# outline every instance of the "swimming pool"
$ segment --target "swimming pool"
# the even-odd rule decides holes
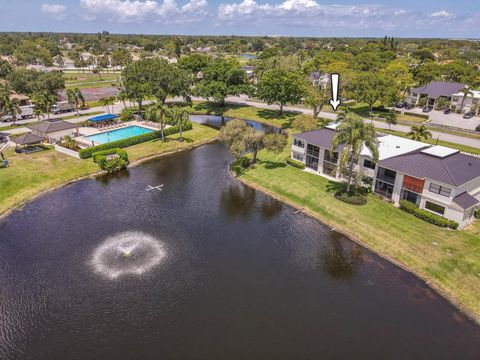
[[[121,140],[132,137],[148,133],[155,131],[154,130],[140,126],[134,125],[123,128],[117,129],[106,132],[88,136],[85,138],[96,143],[101,144]]]

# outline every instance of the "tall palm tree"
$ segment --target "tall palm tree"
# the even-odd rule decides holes
[[[13,125],[16,125],[17,117],[22,113],[22,109],[21,109],[19,100],[17,99],[12,99],[6,104],[7,113],[11,115],[13,120]]]
[[[79,113],[80,103],[82,108],[85,106],[85,99],[83,95],[83,94],[79,88],[74,88],[76,89],[68,89],[66,92],[67,97],[68,101],[73,107],[74,104],[76,111],[78,117]]]
[[[419,125],[415,125],[410,128],[410,132],[407,133],[407,136],[413,140],[418,141],[424,141],[432,137],[432,135],[430,131],[428,131],[426,126],[422,125],[418,126]]]
[[[375,162],[378,161],[378,149],[375,129],[373,125],[365,122],[361,117],[353,113],[347,113],[336,129],[336,133],[332,141],[331,151],[332,153],[341,145],[345,145],[345,146],[341,153],[339,160],[340,167],[345,167],[348,163],[348,175],[347,192],[350,192],[353,173],[354,164],[358,159],[363,146],[365,146],[370,151]]]
[[[99,100],[100,104],[106,108],[107,112],[111,113],[110,112],[110,104],[112,107],[112,111],[113,113],[113,108],[115,101],[115,97],[111,96],[110,97],[106,97]]]
[[[170,109],[169,113],[175,123],[177,123],[179,127],[179,135],[180,133],[179,141],[183,141],[183,124],[189,120],[189,115],[188,111],[184,108],[180,107],[174,107]]]
[[[463,97],[462,99],[460,111],[463,112],[464,107],[465,103],[465,101],[469,95],[472,96],[474,95],[472,91],[471,91],[469,86],[467,84],[461,91],[459,91],[463,93]]]
[[[151,105],[147,110],[145,115],[148,120],[156,122],[158,122],[160,125],[162,142],[164,139],[164,122],[165,116],[168,111],[166,106],[160,101],[157,101],[157,102]]]
[[[43,112],[47,114],[47,119],[50,119],[50,115],[51,107],[56,103],[56,99],[55,95],[53,95],[46,91],[42,91],[42,92],[34,94],[33,101],[36,107],[42,110],[43,110]]]

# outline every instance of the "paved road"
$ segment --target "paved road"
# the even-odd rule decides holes
[[[434,139],[438,138],[441,140],[458,144],[480,148],[480,140],[445,133],[436,131],[430,131]],[[244,104],[261,108],[278,110],[278,106],[274,105],[270,105],[263,103],[250,101],[245,97],[229,97],[226,101],[239,104]],[[307,114],[312,114],[312,110],[299,107],[290,107],[284,107],[284,111],[294,111]],[[393,130],[405,133],[410,132],[410,127],[403,125],[395,125],[390,127]],[[379,121],[373,121],[376,128],[383,129],[390,129],[386,123]],[[321,112],[318,116],[330,119],[336,119],[336,114],[325,112]]]
[[[480,148],[480,140],[445,133],[436,131],[431,131],[433,138],[439,138],[440,140],[468,146]],[[267,109],[278,110],[278,106],[274,105],[270,105],[263,103],[249,100],[247,96],[241,96],[239,97],[228,97],[225,101],[238,104],[242,104]],[[67,120],[68,122],[77,123],[85,121],[92,116],[84,115],[85,113],[101,111],[106,112],[103,107],[96,107],[81,111],[79,117]],[[293,111],[308,114],[312,114],[312,110],[304,108],[291,106],[284,107],[284,111]],[[390,129],[405,133],[410,132],[410,127],[403,125],[393,125]],[[328,112],[321,112],[319,116],[332,120],[336,119],[336,114]],[[10,130],[2,131],[10,134],[21,133],[28,131],[26,128],[19,128]],[[373,121],[375,126],[380,129],[388,129],[388,125],[386,123],[379,121]],[[118,103],[114,105],[114,113],[119,113],[124,107],[123,103]],[[60,114],[58,115],[51,115],[52,119],[60,118],[67,115],[63,114]],[[27,122],[31,122],[34,120],[31,119],[27,120],[16,121],[20,124]],[[178,101],[183,100],[180,98],[176,98],[170,99],[167,101]],[[193,98],[193,100],[204,100],[201,98]],[[127,103],[127,107],[132,104]],[[147,104],[148,100],[144,103]]]

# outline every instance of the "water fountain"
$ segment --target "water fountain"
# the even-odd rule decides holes
[[[96,272],[108,278],[113,279],[125,275],[140,275],[145,273],[160,263],[166,254],[163,246],[157,239],[150,235],[136,231],[130,231],[113,235],[105,239],[95,250],[91,259],[91,263]]]

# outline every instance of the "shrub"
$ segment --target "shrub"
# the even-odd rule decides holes
[[[118,148],[112,148],[114,149],[110,149],[93,153],[92,156],[94,162],[98,164],[99,159],[104,158],[109,155],[116,154],[120,157],[126,161],[128,161],[128,155],[126,151],[122,149]]]
[[[336,193],[335,193],[334,197],[338,200],[353,205],[365,205],[367,202],[367,198],[360,193],[358,192],[353,192],[355,191],[348,192],[345,190],[341,190]]]
[[[475,212],[475,217],[476,219],[480,219],[480,208],[477,208]]]
[[[305,169],[305,164],[302,163],[302,162],[289,158],[287,158],[286,161],[287,164],[302,170]]]
[[[109,173],[113,173],[118,172],[126,168],[129,163],[128,156],[127,152],[118,148],[114,148],[116,149],[111,149],[94,153],[93,158],[94,162],[98,164],[101,169],[106,171]],[[111,159],[108,159],[108,156],[115,154],[119,156]]]
[[[417,217],[423,220],[438,226],[443,227],[454,229],[458,228],[459,224],[454,221],[450,220],[438,215],[432,213],[426,210],[417,208],[418,207],[414,204],[403,199],[400,203],[400,209]]]
[[[120,113],[120,120],[123,122],[130,121],[134,120],[135,116],[137,110],[133,107],[129,107],[131,108],[124,108]]]
[[[246,157],[239,157],[231,166],[231,171],[235,173],[236,176],[243,174],[244,170],[250,166],[250,159]]]
[[[155,131],[153,132],[136,136],[121,140],[103,144],[79,150],[79,155],[81,159],[91,158],[92,154],[100,151],[117,148],[124,148],[141,143],[155,139],[161,137],[161,131]],[[174,134],[179,132],[178,126],[174,126],[164,130],[164,135],[166,136]],[[192,122],[187,122],[183,127],[183,131],[190,130],[192,129]]]

